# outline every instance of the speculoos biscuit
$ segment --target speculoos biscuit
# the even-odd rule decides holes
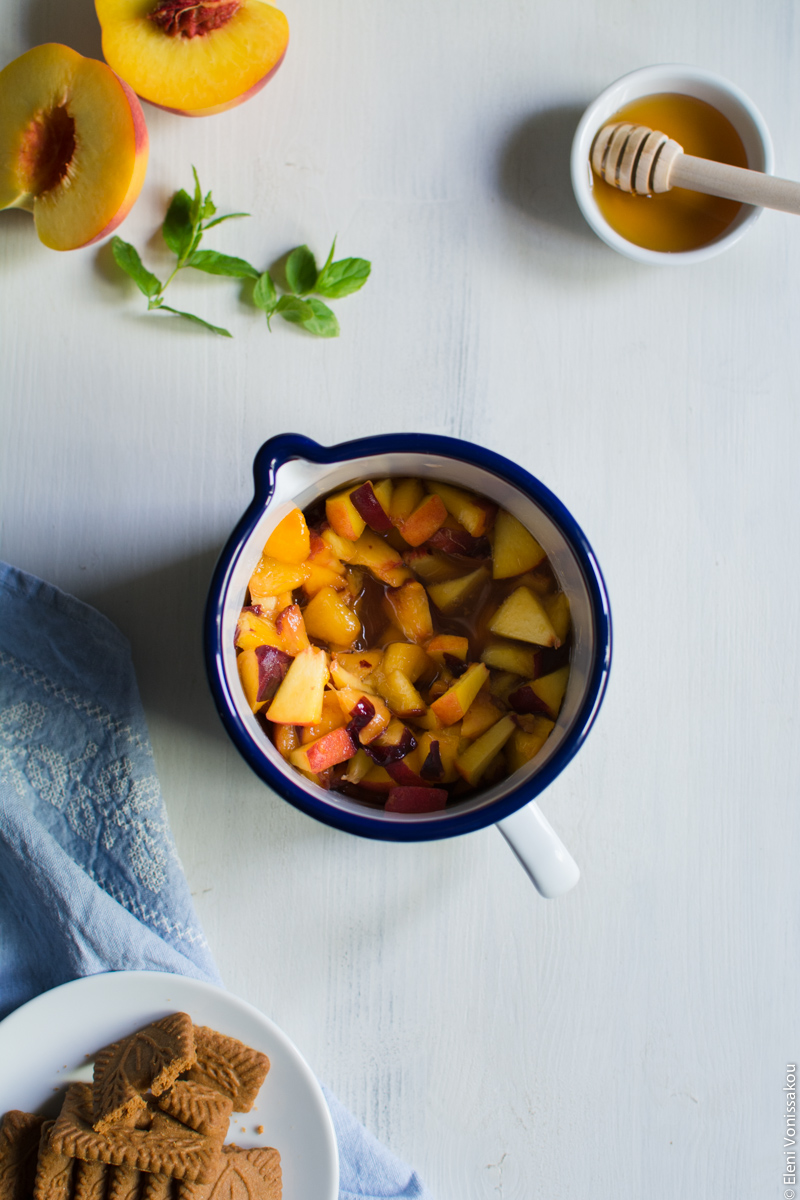
[[[156,1103],[161,1110],[191,1128],[202,1133],[221,1134],[223,1139],[227,1132],[233,1105],[231,1097],[206,1085],[189,1080],[179,1081],[157,1098]]]
[[[33,1200],[71,1200],[74,1158],[56,1151],[52,1144],[52,1135],[55,1125],[54,1121],[47,1121],[42,1125],[33,1190]]]
[[[119,1166],[109,1166],[108,1190],[106,1200],[140,1200],[142,1174],[134,1168]]]
[[[5,1114],[0,1125],[0,1200],[27,1200],[33,1185],[43,1118],[20,1110],[11,1110]]]
[[[97,1132],[105,1133],[115,1125],[132,1123],[145,1104],[145,1094],[159,1095],[193,1064],[195,1056],[192,1021],[186,1013],[174,1013],[103,1049],[96,1057],[94,1068],[93,1105],[93,1124]]]
[[[76,1160],[73,1171],[72,1200],[105,1200],[109,1168],[107,1164],[100,1162],[93,1162]]]
[[[213,1182],[203,1185],[179,1183],[176,1200],[281,1200],[282,1190],[282,1178],[279,1152],[273,1148],[242,1149],[234,1145],[224,1146],[221,1166],[218,1176]]]
[[[204,1026],[194,1026],[194,1035],[196,1062],[186,1074],[187,1079],[212,1087],[231,1098],[234,1112],[249,1112],[269,1070],[270,1063],[266,1055],[249,1047],[237,1040]]]
[[[77,1083],[70,1086],[50,1137],[52,1147],[61,1154],[87,1161],[98,1161],[178,1178],[207,1180],[214,1179],[224,1135],[214,1136],[190,1129],[163,1112],[154,1112],[150,1128],[113,1127],[104,1133],[98,1133],[92,1126],[91,1086]]]

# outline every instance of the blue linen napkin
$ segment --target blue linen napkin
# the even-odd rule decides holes
[[[169,827],[126,639],[102,614],[46,583],[0,562],[0,1019],[39,993],[78,977],[111,970],[165,971],[222,984],[198,921]],[[340,1200],[431,1200],[416,1174],[376,1140],[327,1090],[326,1094],[340,1149]]]

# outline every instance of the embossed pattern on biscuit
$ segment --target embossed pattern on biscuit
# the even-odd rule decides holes
[[[159,1097],[156,1102],[163,1111],[193,1129],[205,1133],[221,1133],[223,1140],[227,1131],[233,1104],[229,1096],[207,1085],[188,1080],[177,1082]]]
[[[104,1200],[109,1168],[106,1163],[77,1161],[74,1168],[72,1200]]]
[[[51,1145],[59,1153],[88,1161],[98,1161],[135,1168],[141,1171],[167,1174],[176,1178],[212,1180],[218,1168],[222,1137],[198,1133],[163,1113],[155,1113],[149,1130],[115,1126],[101,1135],[91,1125],[91,1086],[77,1083],[69,1088],[60,1114],[51,1133]]]
[[[113,1125],[133,1121],[144,1106],[144,1093],[150,1092],[157,1097],[194,1063],[194,1043],[191,1019],[184,1013],[174,1013],[149,1025],[144,1029],[107,1047],[98,1054],[94,1066],[93,1123],[98,1133],[107,1132]]]
[[[234,1110],[238,1112],[249,1112],[269,1070],[270,1063],[268,1057],[237,1040],[204,1026],[194,1026],[196,1063],[185,1075],[190,1080],[205,1084],[231,1097]]]
[[[27,1200],[33,1186],[43,1118],[18,1110],[11,1110],[5,1114],[0,1125],[0,1200]]]
[[[55,1125],[54,1121],[46,1121],[42,1127],[33,1190],[33,1200],[70,1200],[72,1193],[72,1182],[74,1159],[70,1156],[59,1153],[53,1147],[51,1138]]]
[[[181,1183],[178,1187],[177,1200],[281,1200],[282,1190],[282,1177],[279,1152],[273,1148],[242,1149],[234,1145],[224,1147],[222,1166],[217,1179],[213,1183],[201,1186]]]
[[[140,1200],[142,1174],[137,1170],[133,1168],[117,1166],[108,1166],[109,1174],[107,1200]]]
[[[170,1176],[161,1174],[147,1174],[142,1176],[143,1184],[140,1200],[172,1200],[174,1180]]]

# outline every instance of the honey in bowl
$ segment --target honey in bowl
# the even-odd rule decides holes
[[[627,241],[652,251],[671,253],[691,251],[707,245],[724,234],[736,218],[742,206],[735,201],[678,188],[653,196],[635,196],[613,187],[595,175],[593,179],[593,194],[599,209],[610,226]],[[609,121],[626,121],[661,131],[681,145],[686,154],[747,168],[748,162],[741,139],[730,121],[711,105],[695,97],[682,94],[658,94],[637,99],[622,107]]]

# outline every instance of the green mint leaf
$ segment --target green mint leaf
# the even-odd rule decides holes
[[[288,256],[285,269],[287,281],[292,292],[298,295],[303,295],[314,290],[318,274],[315,259],[307,245],[301,245],[293,250]]]
[[[253,290],[253,301],[255,305],[269,316],[275,309],[278,302],[277,293],[274,283],[268,271],[265,271],[258,279]]]
[[[117,264],[134,282],[142,293],[149,298],[157,295],[161,290],[162,286],[159,280],[145,268],[136,249],[130,244],[115,236],[112,240],[112,253]]]
[[[213,217],[217,210],[212,198],[212,194],[209,190],[204,199],[200,216],[204,220],[209,217]]]
[[[161,311],[166,311],[195,323],[221,336],[228,337],[232,337],[229,331],[221,327],[218,327],[193,314],[179,310],[167,305],[161,305]]]
[[[366,260],[359,258],[348,258],[330,264],[321,272],[314,290],[327,297],[336,299],[344,297],[358,290],[366,283],[371,271],[371,264]]]
[[[195,184],[195,189],[193,198],[191,204],[191,215],[192,225],[196,226],[200,220],[203,203],[201,189],[196,169],[193,165],[192,168]]]
[[[312,334],[327,338],[339,336],[340,328],[338,320],[333,312],[321,301],[315,298],[310,298],[308,302],[312,309],[314,315],[303,322],[303,327]]]
[[[335,251],[336,241],[336,237],[335,235],[332,245],[325,263],[319,275],[323,275],[330,266],[332,262]]]
[[[165,241],[170,250],[180,259],[188,252],[193,240],[194,231],[191,213],[192,202],[187,192],[182,189],[172,197],[162,228],[162,233]]]
[[[224,215],[208,222],[203,225],[203,231],[206,231],[211,228],[226,221],[231,219],[250,216],[250,213],[238,212]]]
[[[274,312],[282,316],[291,323],[302,324],[313,318],[314,313],[310,303],[295,296],[289,295],[282,295],[275,307]]]
[[[211,274],[230,277],[259,279],[260,275],[256,268],[242,259],[210,250],[200,250],[191,254],[187,261],[186,265]]]

